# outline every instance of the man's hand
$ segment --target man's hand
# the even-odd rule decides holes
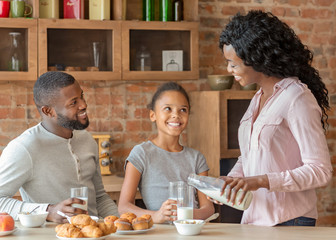
[[[72,216],[78,214],[87,214],[88,212],[84,210],[70,206],[74,203],[80,204],[84,205],[85,201],[77,198],[69,198],[57,204],[51,205],[48,206],[47,210],[49,213],[47,217],[47,221],[57,222],[58,223],[68,223],[67,219],[57,214],[57,211],[60,211],[71,217]]]

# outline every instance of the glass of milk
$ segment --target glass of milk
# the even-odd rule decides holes
[[[87,211],[88,207],[88,188],[86,187],[81,187],[77,188],[71,188],[71,198],[77,198],[85,201],[85,203],[83,204],[72,204],[72,207],[77,208],[83,209],[83,210]]]
[[[180,220],[189,219],[193,219],[193,213],[194,193],[194,188],[191,186],[186,185],[188,184],[178,185],[177,205],[177,219]]]

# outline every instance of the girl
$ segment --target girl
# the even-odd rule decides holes
[[[120,213],[128,212],[132,212],[139,216],[146,214],[152,215],[154,223],[162,223],[175,220],[170,215],[176,215],[176,206],[172,206],[177,202],[173,200],[168,200],[168,190],[169,182],[178,181],[182,181],[187,182],[188,174],[193,173],[205,176],[208,175],[208,168],[204,156],[199,152],[193,149],[183,146],[178,142],[181,134],[188,124],[190,105],[188,96],[185,90],[179,85],[173,82],[168,82],[159,87],[153,97],[151,102],[148,107],[150,110],[150,120],[156,123],[158,134],[152,141],[147,141],[134,147],[126,160],[125,167],[125,179],[121,191],[118,209]],[[208,200],[204,194],[197,192],[199,208],[194,210],[193,214],[195,219],[205,219],[214,213],[214,208],[212,203]],[[143,209],[134,205],[137,188],[138,186],[147,209]]]

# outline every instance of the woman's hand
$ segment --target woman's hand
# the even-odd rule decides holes
[[[237,193],[241,189],[244,191],[239,199],[237,199],[239,205],[241,203],[245,196],[248,190],[249,191],[254,191],[260,188],[265,188],[269,189],[269,183],[267,175],[261,175],[257,176],[249,177],[238,178],[223,176],[219,178],[224,179],[225,183],[221,190],[221,195],[225,194],[226,198],[230,201],[232,205],[234,205]]]
[[[176,218],[170,216],[175,216],[177,215],[176,200],[171,200],[169,199],[162,203],[162,204],[160,209],[154,213],[153,218],[154,223],[163,223],[169,221],[174,221],[175,219]]]

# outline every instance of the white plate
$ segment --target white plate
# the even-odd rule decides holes
[[[110,236],[112,235],[108,235],[97,238],[73,238],[61,237],[57,235],[56,236],[57,238],[63,240],[102,240]]]
[[[15,227],[13,230],[9,231],[0,232],[0,236],[5,236],[13,233],[19,228]]]
[[[151,228],[142,230],[118,230],[117,229],[116,234],[125,235],[136,234],[140,234],[145,233],[154,229],[156,228],[153,225]]]

